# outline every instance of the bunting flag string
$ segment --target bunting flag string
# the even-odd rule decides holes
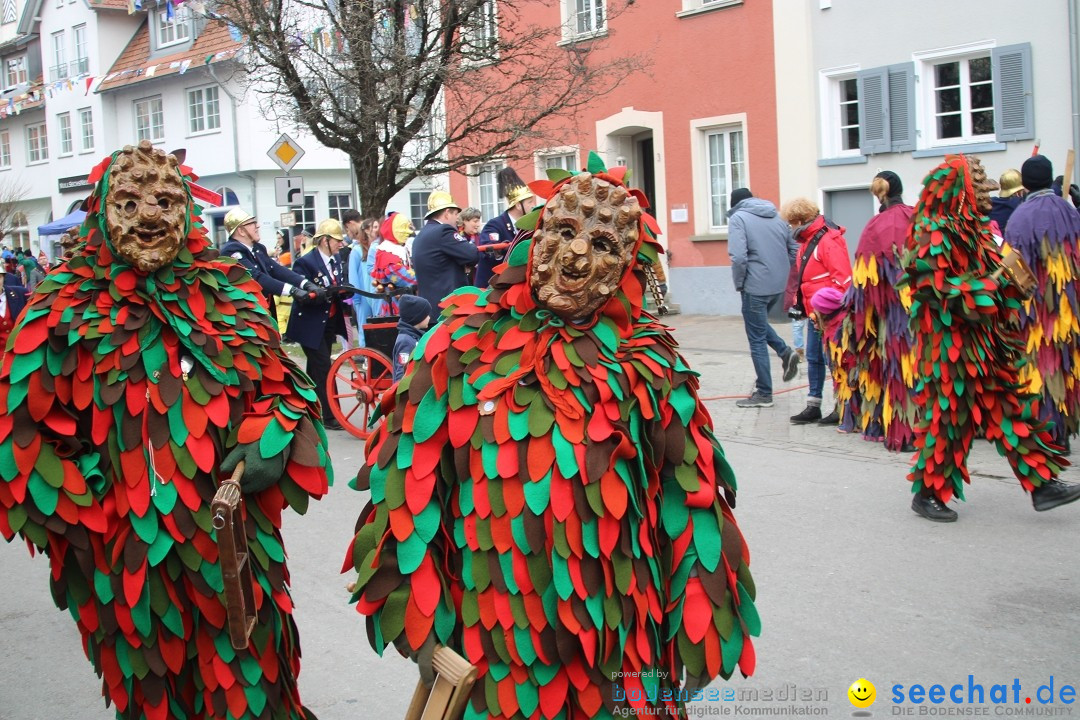
[[[154,63],[144,67],[127,69],[103,75],[95,75],[85,74],[68,79],[34,85],[24,93],[8,98],[6,104],[0,104],[0,119],[13,115],[19,115],[24,109],[28,109],[46,99],[50,99],[61,92],[83,87],[85,97],[102,84],[118,78],[139,77],[152,78],[159,72],[164,72],[165,65],[161,63]],[[202,66],[232,58],[240,58],[243,48],[232,48],[206,55],[202,60]],[[183,76],[191,67],[193,60],[189,58],[170,62],[167,67],[169,71],[174,71]]]

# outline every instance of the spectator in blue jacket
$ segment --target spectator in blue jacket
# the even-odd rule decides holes
[[[375,219],[362,220],[359,212],[355,210],[347,210],[341,217],[345,232],[353,244],[347,260],[347,276],[350,285],[366,292],[372,292],[373,279],[372,274],[375,262],[377,230],[378,224]],[[353,313],[358,332],[358,347],[365,347],[365,342],[363,327],[376,312],[376,301],[355,293],[351,300]]]

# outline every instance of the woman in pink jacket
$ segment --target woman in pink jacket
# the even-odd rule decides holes
[[[845,294],[850,285],[852,270],[843,228],[832,223],[823,216],[815,203],[805,198],[797,198],[785,204],[780,214],[790,225],[799,248],[793,271],[798,282],[795,306],[808,313],[811,299],[821,289],[832,287]],[[840,420],[835,410],[822,420],[821,410],[822,396],[826,370],[820,331],[808,322],[807,327],[806,352],[809,384],[807,407],[789,420],[794,424],[805,424],[813,422],[836,425]]]

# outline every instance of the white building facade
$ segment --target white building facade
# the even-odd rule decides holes
[[[266,118],[237,55],[242,49],[242,38],[234,37],[223,23],[199,14],[197,2],[169,8],[167,0],[143,3],[143,9],[129,14],[127,0],[30,0],[16,13],[21,19],[9,40],[0,39],[0,60],[6,73],[10,56],[24,57],[26,72],[20,76],[14,63],[11,86],[0,101],[1,110],[9,97],[18,99],[18,112],[0,112],[0,189],[7,178],[27,188],[18,203],[20,225],[11,242],[38,251],[37,228],[76,209],[92,188],[84,181],[91,168],[112,151],[146,139],[167,152],[184,149],[187,163],[199,176],[199,184],[223,195],[222,207],[204,207],[204,219],[216,243],[224,242],[223,216],[237,205],[258,216],[263,242],[272,246],[276,230],[283,227],[283,213],[293,211],[296,227],[313,230],[319,222],[357,205],[347,155],[323,147],[306,133]],[[275,178],[286,175],[267,154],[284,131],[305,154],[289,174],[303,179],[303,206],[280,207],[275,196]],[[424,205],[433,182],[417,181],[393,198],[387,209],[414,215]]]

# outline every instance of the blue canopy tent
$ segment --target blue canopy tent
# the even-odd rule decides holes
[[[39,235],[39,247],[48,257],[50,262],[56,258],[58,254],[57,246],[61,235],[72,227],[81,225],[87,215],[85,211],[77,209],[67,215],[37,228]]]

